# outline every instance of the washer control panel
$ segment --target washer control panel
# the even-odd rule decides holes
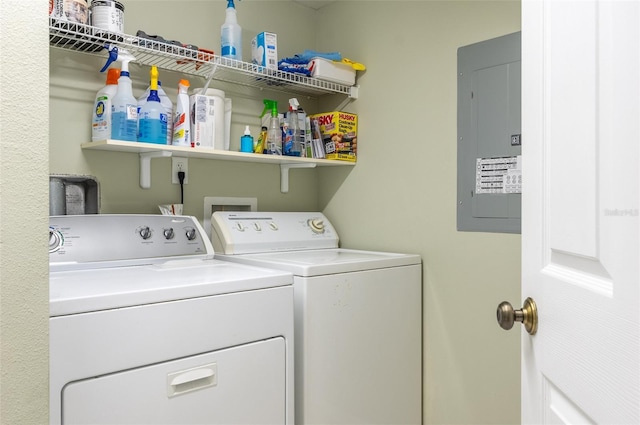
[[[140,215],[112,215],[88,215],[50,216],[49,243],[50,266],[90,264],[107,268],[111,262],[114,266],[125,264],[147,264],[181,258],[213,258],[213,247],[199,223],[194,217],[186,216]]]
[[[211,219],[212,227],[212,240],[215,252],[222,254],[241,254],[280,251],[334,248],[338,247],[338,236],[333,226],[322,213],[314,212],[222,212],[214,212]]]

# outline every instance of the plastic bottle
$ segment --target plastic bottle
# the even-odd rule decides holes
[[[270,114],[269,125],[267,132],[267,143],[265,149],[265,154],[282,155],[282,135],[279,122],[277,106],[277,101],[265,99],[263,102],[265,107],[261,115],[262,118],[269,110]]]
[[[287,126],[283,148],[283,154],[290,156],[301,156],[302,147],[300,139],[300,134],[301,136],[298,114],[299,104],[296,98],[289,99],[289,110],[287,114]]]
[[[109,68],[107,72],[106,85],[98,91],[95,99],[92,123],[92,141],[94,142],[111,138],[112,112],[112,100],[117,91],[117,85],[120,74],[120,70],[116,68]]]
[[[112,119],[111,138],[116,140],[131,141],[137,141],[138,116],[137,109],[137,101],[133,95],[132,90],[132,83],[129,74],[128,65],[131,60],[135,60],[135,58],[125,50],[109,46],[110,56],[103,70],[114,60],[122,62],[120,76],[118,79],[117,91],[112,100]]]
[[[188,80],[183,79],[179,81],[175,115],[173,121],[173,125],[172,144],[178,146],[191,146],[191,125],[188,90],[190,86],[190,84]]]
[[[254,153],[261,154],[263,154],[265,149],[265,145],[267,141],[267,138],[268,128],[264,126],[261,127],[261,132],[256,145],[254,149]]]
[[[167,94],[163,89],[160,81],[158,81],[158,90],[157,90],[161,105],[165,108],[167,117],[171,118],[167,123],[167,139],[166,144],[172,144],[173,129],[173,125],[174,105]],[[150,85],[143,94],[137,99],[138,103],[138,112],[140,112],[141,107],[146,103],[150,93]]]
[[[246,125],[245,128],[244,135],[241,137],[240,142],[240,151],[243,152],[248,153],[252,153],[254,149],[253,142],[253,138],[251,135],[250,130],[248,125]]]
[[[160,103],[160,99],[158,95],[158,71],[156,66],[152,66],[150,72],[151,80],[150,93],[146,103],[141,107],[139,115],[139,128],[138,141],[143,142],[159,144],[167,144],[167,126],[168,118],[165,107]]]
[[[225,16],[225,21],[221,28],[221,56],[242,61],[242,48],[241,29],[237,19],[237,14],[233,0],[228,0]]]

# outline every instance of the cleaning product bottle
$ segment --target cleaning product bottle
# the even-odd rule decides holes
[[[251,135],[250,130],[248,125],[246,125],[245,128],[244,135],[241,137],[240,142],[240,151],[243,152],[248,153],[252,153],[254,149],[253,142],[253,138]]]
[[[282,155],[282,135],[278,116],[277,101],[265,99],[263,101],[265,107],[261,115],[262,118],[268,111],[270,112],[269,125],[267,132],[267,142],[264,153],[276,155]]]
[[[225,21],[221,28],[221,56],[231,58],[231,59],[242,60],[242,48],[241,29],[237,19],[237,14],[233,0],[228,0],[225,16]]]
[[[92,141],[94,142],[111,138],[111,124],[112,126],[111,110],[112,100],[117,91],[118,79],[120,75],[120,70],[116,68],[109,68],[107,72],[106,84],[103,88],[99,90],[96,96],[94,106],[92,124]]]
[[[110,45],[106,47],[109,51],[109,58],[101,71],[102,72],[115,60],[121,62],[121,71],[118,80],[117,90],[112,100],[112,117],[111,138],[117,140],[132,141],[136,142],[137,136],[138,117],[137,110],[137,102],[132,92],[132,83],[129,74],[128,65],[130,61],[136,59],[129,52],[123,49]]]
[[[296,98],[291,98],[289,101],[289,109],[287,115],[287,128],[285,134],[285,139],[283,147],[283,154],[290,156],[301,156],[302,149],[300,139],[300,125],[298,115],[299,103]]]
[[[261,154],[263,154],[265,150],[265,145],[267,141],[267,137],[268,129],[265,125],[261,127],[261,132],[256,145],[254,149],[254,153]]]
[[[138,141],[143,142],[159,144],[166,144],[167,136],[166,134],[168,117],[165,109],[160,102],[157,89],[158,73],[158,68],[154,65],[150,71],[151,82],[150,93],[146,103],[141,107],[139,115],[139,124]]]
[[[165,108],[167,116],[170,118],[167,124],[167,139],[166,144],[172,144],[173,128],[173,122],[172,118],[174,114],[174,107],[173,103],[162,87],[161,81],[158,80],[158,90],[157,90],[161,105]],[[146,103],[150,93],[150,85],[143,94],[137,99],[138,103],[138,112],[140,112],[142,106]]]
[[[191,146],[191,125],[188,90],[190,86],[189,80],[181,79],[178,86],[178,93],[176,105],[176,112],[173,121],[174,126],[173,127],[172,144],[178,146]]]

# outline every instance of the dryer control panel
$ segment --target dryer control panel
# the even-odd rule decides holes
[[[222,254],[244,254],[266,252],[334,248],[338,247],[339,238],[333,226],[322,213],[314,212],[226,212],[218,211],[213,214],[211,219],[212,229],[212,240],[215,252]]]
[[[192,258],[213,258],[213,247],[196,218],[187,216],[140,215],[80,215],[50,216],[49,243],[50,267],[58,268],[91,268],[158,263],[175,259]]]

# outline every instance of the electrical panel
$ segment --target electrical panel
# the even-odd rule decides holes
[[[458,48],[457,169],[457,230],[462,231],[521,233],[522,158],[521,153],[521,32],[500,37]]]

